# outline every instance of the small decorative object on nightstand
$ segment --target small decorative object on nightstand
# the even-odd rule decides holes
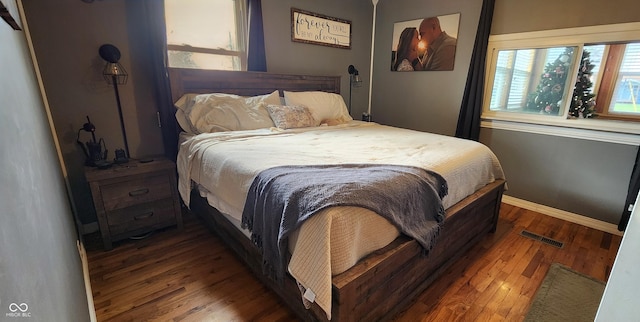
[[[109,250],[113,247],[112,242],[140,235],[161,228],[176,225],[178,229],[182,229],[183,224],[177,187],[175,164],[171,161],[164,159],[156,159],[155,161],[144,163],[132,160],[124,164],[116,164],[112,168],[101,170],[95,168],[85,167],[85,175],[90,186],[105,250]]]

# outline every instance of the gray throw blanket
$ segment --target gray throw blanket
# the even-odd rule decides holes
[[[445,179],[435,172],[415,167],[392,165],[348,164],[342,165],[292,166],[275,167],[260,172],[249,189],[242,216],[242,227],[251,230],[251,240],[262,251],[264,273],[276,280],[283,281],[287,258],[286,247],[289,234],[299,227],[304,221],[321,210],[333,206],[356,206],[366,208],[375,212],[390,221],[403,233],[417,240],[422,245],[426,254],[430,250],[444,220],[445,211],[442,205],[442,199],[447,193],[448,188]]]

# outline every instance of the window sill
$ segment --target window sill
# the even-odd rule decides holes
[[[635,122],[640,122],[640,116],[626,116],[623,114],[598,114],[598,120],[614,120],[618,121]]]
[[[534,121],[516,116],[491,116],[483,115],[481,123],[481,128],[488,128],[547,135],[605,142],[638,146],[640,143],[640,124],[633,122],[626,122],[609,120],[587,119],[564,119],[560,117],[549,120],[542,120],[538,118]]]

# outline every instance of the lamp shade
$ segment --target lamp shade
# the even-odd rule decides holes
[[[118,62],[121,58],[121,54],[118,48],[113,45],[109,44],[103,44],[99,49],[99,54],[107,63],[104,68],[103,72],[103,76],[108,83],[116,83],[121,85],[126,83],[128,76],[127,72],[122,65]]]
[[[103,70],[103,76],[106,81],[111,84],[111,83],[115,82],[120,85],[126,84],[128,78],[128,74],[124,68],[120,63],[116,62],[107,62]]]
[[[103,44],[99,49],[99,54],[105,61],[113,63],[117,63],[120,60],[121,54],[118,48],[113,45],[109,44]]]
[[[348,68],[348,72],[350,75],[350,80],[351,86],[355,87],[359,87],[361,85],[362,81],[359,75],[359,71],[353,66],[355,65],[349,65]]]

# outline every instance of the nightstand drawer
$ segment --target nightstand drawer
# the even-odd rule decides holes
[[[162,224],[166,225],[167,222],[175,219],[173,204],[173,199],[170,198],[138,205],[127,208],[117,210],[108,214],[107,219],[110,233],[113,235],[129,232],[141,228],[147,228],[151,230],[159,228],[157,225]]]
[[[102,186],[101,188],[105,211],[110,211],[164,198],[172,198],[170,177],[165,173],[160,173],[157,175]]]

